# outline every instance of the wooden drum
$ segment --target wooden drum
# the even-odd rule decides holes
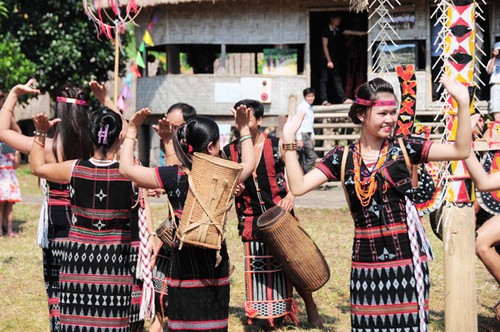
[[[231,201],[237,181],[243,167],[237,163],[209,155],[198,153],[194,153],[192,166],[192,170],[188,172],[189,190],[186,199],[182,216],[176,234],[181,243],[187,243],[193,245],[217,250],[221,249],[222,240],[224,239],[226,214],[232,203]]]
[[[260,216],[257,222],[262,240],[266,243],[278,262],[280,262],[285,273],[292,283],[298,289],[313,292],[322,287],[330,279],[330,270],[326,261],[320,250],[295,218],[288,212],[279,206],[275,206],[264,213]]]

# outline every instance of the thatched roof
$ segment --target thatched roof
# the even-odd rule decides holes
[[[210,2],[215,3],[225,1],[223,0],[135,0],[138,5],[144,7],[148,7],[160,5],[164,4],[168,5],[184,3],[203,2]],[[357,11],[362,11],[368,9],[368,0],[349,0],[351,10]],[[121,5],[125,5],[130,1],[126,0],[120,0]]]
[[[223,0],[135,0],[138,6],[144,7],[148,7],[160,5],[165,4],[178,4],[183,3],[202,2],[210,2],[214,3],[216,2],[220,2]],[[121,5],[126,5],[129,1],[127,0],[120,0]]]

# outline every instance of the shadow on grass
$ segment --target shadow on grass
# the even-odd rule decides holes
[[[13,230],[16,235],[22,232],[23,232],[24,228],[23,226],[26,222],[27,221],[23,220],[14,219],[12,227]],[[7,232],[7,228],[2,226],[3,235],[6,235]]]
[[[500,332],[500,323],[494,317],[490,316],[479,315],[477,316],[478,324],[478,331],[483,332],[483,331],[488,332]],[[430,324],[433,330],[438,331],[445,331],[445,319],[443,311],[436,311],[430,310]]]
[[[26,222],[26,220],[24,220],[14,219],[13,224],[13,231],[16,233],[20,233],[24,231],[24,226],[23,226]]]
[[[307,316],[305,313],[305,308],[300,307],[300,313],[296,314],[296,318],[300,320],[298,325],[296,327],[295,323],[288,319],[279,318],[274,320],[275,324],[275,328],[270,328],[266,320],[260,319],[253,319],[251,326],[248,322],[248,318],[245,311],[242,307],[238,307],[230,306],[229,310],[229,314],[238,317],[245,332],[264,331],[276,331],[299,330],[297,331],[311,330],[332,331],[331,327],[326,327],[326,325],[331,326],[336,322],[336,318],[331,316],[322,314],[320,315],[326,328],[320,329],[312,327],[307,321]],[[343,310],[347,308],[339,308],[339,310]]]

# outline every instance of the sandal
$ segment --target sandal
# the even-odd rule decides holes
[[[16,233],[13,232],[15,231],[9,230],[6,235],[9,237],[13,238],[17,237]]]

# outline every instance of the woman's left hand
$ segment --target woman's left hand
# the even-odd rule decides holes
[[[131,128],[136,130],[137,131],[141,126],[145,120],[151,113],[150,109],[148,108],[143,108],[134,114],[132,118],[130,120],[128,126],[128,130],[132,129]]]
[[[300,113],[292,116],[289,116],[283,128],[283,143],[294,143],[295,141],[296,134],[301,125],[305,115],[304,111]]]
[[[45,113],[40,113],[33,116],[33,120],[36,130],[42,133],[46,134],[50,129],[55,124],[61,121],[61,119],[57,118],[50,121]]]
[[[168,142],[171,140],[176,129],[176,126],[170,122],[167,118],[168,117],[163,117],[165,118],[159,120],[157,125],[153,126],[156,132],[164,142]]]
[[[469,96],[468,88],[457,80],[453,79],[449,76],[443,75],[440,80],[444,87],[448,92],[456,101],[458,103],[467,103],[467,107],[470,101]]]
[[[281,207],[285,210],[289,212],[293,209],[294,205],[294,198],[287,195],[286,197],[285,197],[276,204]]]

